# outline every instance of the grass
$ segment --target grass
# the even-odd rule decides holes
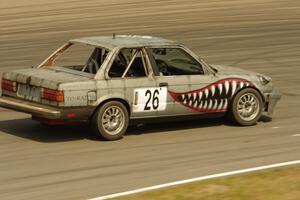
[[[208,180],[174,187],[170,188],[152,191],[119,198],[116,200],[230,200],[234,199],[239,200],[300,200],[300,166],[296,167],[278,169],[241,175]]]

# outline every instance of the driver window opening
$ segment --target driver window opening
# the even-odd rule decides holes
[[[110,77],[123,77],[121,78],[128,77],[145,77],[147,74],[147,70],[144,57],[141,49],[126,48],[121,50],[120,51],[116,57],[108,73]]]
[[[200,63],[197,62],[197,61],[181,48],[152,48],[150,49],[158,69],[160,75],[163,76],[184,75],[195,75],[204,74],[203,69]]]

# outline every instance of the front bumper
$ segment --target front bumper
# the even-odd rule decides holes
[[[35,116],[50,119],[60,119],[61,117],[61,111],[52,107],[39,104],[38,103],[30,102],[9,97],[1,96],[0,99],[0,106],[6,108],[34,115]]]
[[[281,94],[279,91],[275,90],[274,90],[270,93],[268,93],[263,96],[265,96],[265,100],[266,104],[265,110],[269,116],[272,116],[273,113],[276,105],[279,100],[280,100],[282,95]]]

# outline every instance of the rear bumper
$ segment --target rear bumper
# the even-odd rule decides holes
[[[6,108],[11,109],[17,111],[23,112],[34,115],[35,116],[52,119],[60,119],[61,117],[61,111],[53,108],[53,107],[43,105],[35,103],[17,99],[8,97],[2,97],[4,96],[0,97],[0,106]]]
[[[276,105],[279,100],[280,100],[282,95],[281,94],[279,91],[275,90],[274,90],[270,93],[265,94],[266,108],[265,108],[268,115],[271,116],[272,116],[273,113]]]
[[[6,108],[30,114],[35,117],[39,118],[48,119],[72,120],[88,120],[93,113],[95,108],[93,107],[73,107],[63,108],[55,107],[44,105],[37,103],[18,99],[4,96],[0,96],[0,106]]]

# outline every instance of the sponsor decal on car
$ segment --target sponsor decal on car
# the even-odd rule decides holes
[[[159,111],[161,111],[166,109],[167,99],[167,88],[165,87],[152,87],[150,88],[139,88],[134,90],[133,111],[136,112]]]

